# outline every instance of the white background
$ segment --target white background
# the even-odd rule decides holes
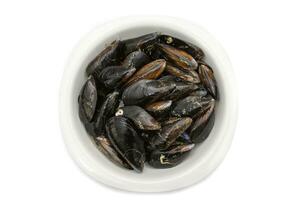
[[[6,1],[0,0],[0,119],[1,123],[0,138],[0,199],[52,199],[56,198],[69,199],[145,199],[160,198],[165,200],[188,199],[300,199],[300,123],[299,119],[300,107],[300,7],[296,1],[212,1],[176,1],[150,0],[68,1],[35,1],[31,0],[21,1]],[[133,14],[161,14],[179,17],[190,20],[203,26],[219,40],[227,51],[235,70],[239,89],[239,119],[233,144],[223,163],[211,176],[201,183],[180,191],[153,195],[129,193],[113,189],[97,183],[83,174],[71,160],[63,144],[58,122],[58,93],[64,65],[72,49],[79,39],[96,26],[110,19]]]

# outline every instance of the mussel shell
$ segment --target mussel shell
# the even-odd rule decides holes
[[[129,118],[136,126],[138,128],[142,130],[160,130],[161,128],[160,123],[155,120],[151,115],[142,108],[138,106],[124,106],[126,107],[118,108],[120,109],[116,112],[116,116],[123,116]]]
[[[152,151],[149,157],[150,157],[148,162],[150,166],[154,167],[155,168],[169,168],[174,167],[181,163],[187,155],[189,151],[191,151],[194,147],[196,145],[192,144],[181,144],[183,145],[173,146],[171,147],[166,150],[159,150],[159,149]]]
[[[128,169],[132,169],[132,168],[127,162],[124,158],[121,157],[121,156],[115,149],[112,145],[109,139],[103,134],[100,134],[102,135],[95,138],[94,138],[97,148],[110,160],[116,164],[121,167],[124,167]]]
[[[191,138],[189,134],[190,133],[185,132],[183,133],[178,137],[174,143],[181,144],[191,144],[192,142]]]
[[[150,58],[143,52],[140,50],[132,52],[128,55],[127,56],[124,61],[123,60],[122,66],[126,68],[134,68],[138,69],[143,66],[150,62],[151,62]]]
[[[94,74],[96,78],[108,88],[112,88],[111,89],[119,87],[119,86],[121,83],[126,81],[135,73],[136,69],[134,68],[126,68],[122,66],[110,66],[105,68],[100,71],[96,71]]]
[[[122,99],[125,105],[139,105],[149,103],[159,99],[160,98],[171,93],[175,87],[175,84],[170,82],[157,80],[147,80],[143,79],[131,85],[125,89],[122,95]]]
[[[171,36],[169,35],[160,35],[159,38],[159,42],[164,43],[168,45],[170,45],[176,48],[184,51],[191,55],[196,61],[201,61],[204,57],[205,55],[202,49],[190,43],[179,39]]]
[[[164,76],[159,80],[165,80],[172,81],[174,82],[176,86],[174,90],[168,95],[162,98],[165,99],[170,99],[175,101],[190,93],[199,88],[199,86],[195,84],[183,81],[174,76],[170,75],[166,76]]]
[[[161,122],[161,126],[164,126],[172,124],[175,122],[179,121],[181,118],[179,117],[171,117],[167,119],[163,119]]]
[[[123,45],[121,41],[117,40],[115,40],[103,50],[100,54],[96,56],[96,58],[91,61],[87,67],[86,72],[88,75],[92,74],[95,70],[100,71],[107,66],[116,65],[119,63],[118,57],[119,59]]]
[[[190,135],[192,142],[196,143],[200,143],[204,141],[209,135],[213,127],[215,119],[214,109],[215,105],[215,101],[214,100],[210,102],[209,106],[205,109],[204,109],[198,114],[198,118],[194,121],[190,128]]]
[[[96,120],[95,125],[95,130],[97,134],[98,135],[103,132],[105,123],[106,123],[107,119],[108,119],[113,116],[116,111],[117,107],[119,104],[119,92],[115,91],[107,95],[107,96],[100,108],[99,114]]]
[[[132,168],[138,172],[142,172],[143,170],[145,159],[145,153],[144,144],[143,140],[139,137],[137,133],[134,129],[130,122],[127,118],[119,116],[115,117],[113,117],[109,119],[106,125],[106,131],[109,139],[114,147],[122,156],[128,163]]]
[[[158,36],[159,34],[155,32],[153,33],[147,34],[134,38],[128,39],[123,41],[124,45],[124,54],[127,55],[132,52],[140,49],[146,53],[151,52],[154,45],[157,41]]]
[[[198,64],[194,58],[190,55],[184,51],[177,49],[172,46],[163,44],[157,44],[158,48],[162,51],[165,59],[170,62],[181,68],[185,69],[186,70],[193,70],[197,69],[198,65]]]
[[[196,96],[189,96],[176,102],[171,112],[171,115],[174,116],[178,117],[189,116],[191,117],[199,111],[206,105],[210,102],[210,99],[200,98],[202,97]]]
[[[90,122],[92,119],[94,115],[96,109],[97,99],[98,98],[96,84],[95,80],[93,76],[89,76],[88,80],[86,82],[82,88],[80,94],[78,98],[79,108],[81,118]]]
[[[153,146],[154,146],[161,149],[165,149],[169,147],[178,137],[188,129],[192,122],[192,119],[188,117],[185,117],[171,124],[162,127],[162,131],[158,134],[154,136],[153,137],[151,142]]]
[[[201,82],[206,88],[211,95],[216,99],[218,99],[218,93],[217,84],[216,80],[214,76],[214,73],[211,67],[205,63],[201,62],[203,63],[199,63],[199,67],[198,72],[199,70],[199,75]]]
[[[204,86],[203,85],[199,85],[197,90],[196,90],[191,93],[190,92],[190,96],[195,96],[204,97],[208,95],[208,93]]]
[[[146,110],[152,114],[157,117],[159,116],[160,118],[165,116],[166,115],[167,115],[170,110],[172,103],[172,101],[170,100],[163,100],[165,101],[160,101],[151,103],[146,105],[145,108]]]
[[[183,70],[177,67],[173,66],[169,64],[168,63],[165,69],[168,73],[181,79],[181,80],[193,83],[200,83],[200,79],[198,73],[192,70],[188,71],[189,70]]]
[[[164,70],[166,66],[166,61],[162,59],[160,59],[151,62],[147,64],[140,69],[129,79],[125,85],[125,87],[130,85],[142,79],[146,79],[150,80],[155,79],[161,75]]]

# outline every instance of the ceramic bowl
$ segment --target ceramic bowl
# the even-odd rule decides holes
[[[136,16],[114,20],[101,25],[84,37],[74,49],[66,66],[61,85],[60,96],[60,104],[59,108],[61,129],[66,146],[72,158],[85,173],[94,179],[107,185],[124,190],[140,192],[158,192],[174,190],[189,186],[202,180],[210,174],[222,161],[231,143],[235,128],[237,119],[237,95],[236,84],[233,71],[229,60],[224,50],[212,35],[199,26],[183,20],[174,18],[158,16],[150,16],[146,17]],[[78,117],[78,104],[77,100],[79,92],[87,77],[85,75],[85,69],[89,62],[108,44],[117,39],[125,39],[156,31],[166,33],[190,42],[202,48],[206,55],[205,61],[213,67],[219,90],[220,100],[217,105],[215,124],[213,129],[206,141],[196,147],[189,155],[186,160],[176,167],[167,169],[155,169],[146,165],[144,169],[143,173],[138,173],[118,167],[104,156],[94,145],[91,141]]]

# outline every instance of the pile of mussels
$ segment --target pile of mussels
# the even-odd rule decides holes
[[[203,142],[208,136],[214,124],[214,111],[218,94],[216,81],[214,77],[212,68],[204,62],[204,53],[200,48],[192,44],[171,36],[158,33],[153,33],[122,41],[117,40],[108,45],[87,67],[86,71],[88,78],[81,90],[78,100],[79,104],[79,116],[89,134],[99,149],[112,161],[120,166],[142,172],[145,161],[155,168],[168,168],[173,167],[181,163],[190,151],[194,148],[195,144]]]

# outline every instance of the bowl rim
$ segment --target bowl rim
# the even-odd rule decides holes
[[[196,183],[202,180],[212,173],[219,165],[223,160],[231,144],[237,122],[238,112],[238,104],[236,83],[234,73],[228,57],[225,51],[216,39],[204,29],[198,25],[185,20],[172,17],[160,16],[131,16],[115,19],[110,21],[97,27],[80,40],[71,53],[62,78],[59,96],[59,116],[60,126],[65,144],[69,153],[74,161],[81,169],[84,172],[92,178],[97,181],[116,188],[128,191],[141,192],[162,192],[174,190],[187,187]],[[198,168],[194,167],[187,171],[184,175],[169,179],[162,182],[149,183],[143,182],[130,182],[125,179],[116,180],[114,177],[104,172],[108,172],[110,171],[98,172],[90,159],[85,157],[84,153],[76,148],[77,141],[75,139],[72,135],[72,123],[69,116],[70,113],[65,110],[65,106],[69,103],[67,95],[71,87],[69,79],[72,75],[72,70],[73,62],[79,57],[81,52],[94,42],[101,32],[106,29],[114,29],[119,30],[124,29],[128,24],[138,26],[145,26],[145,24],[157,24],[168,27],[176,24],[176,26],[183,26],[192,33],[194,38],[200,37],[200,35],[206,39],[208,45],[212,47],[219,60],[226,68],[226,76],[231,76],[227,83],[230,90],[230,100],[225,104],[230,110],[230,120],[226,120],[226,129],[221,141],[212,154],[206,156],[206,160],[207,164],[204,170],[197,170]]]

